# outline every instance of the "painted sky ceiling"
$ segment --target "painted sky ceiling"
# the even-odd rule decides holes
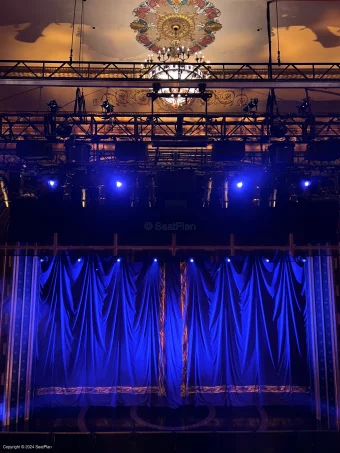
[[[35,59],[68,59],[71,39],[71,26],[73,14],[73,0],[11,0],[1,5],[0,26],[0,58],[14,59],[18,58]],[[327,0],[317,1],[279,0],[279,24],[281,47],[281,56],[283,61],[338,61],[340,53],[340,2]],[[129,26],[136,18],[133,14],[134,10],[139,7],[141,0],[87,0],[85,4],[84,51],[84,59],[97,60],[114,60],[143,61],[150,51],[135,40],[137,34]],[[206,57],[215,62],[228,61],[232,62],[267,61],[266,0],[213,0],[214,7],[222,13],[216,19],[223,27],[212,35],[215,39],[206,52]],[[273,44],[275,52],[276,42],[275,5],[272,6]],[[80,0],[78,0],[77,23],[80,23]],[[74,56],[78,56],[77,49],[79,38],[76,39]]]

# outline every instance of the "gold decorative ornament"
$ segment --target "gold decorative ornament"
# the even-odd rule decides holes
[[[148,29],[148,25],[146,24],[144,24],[138,21],[135,21],[130,24],[131,29],[132,29],[137,32],[139,32],[143,30],[147,30]]]
[[[177,8],[178,8],[182,5],[183,1],[184,0],[171,0],[171,3]]]
[[[171,42],[176,41],[180,41],[184,39],[193,40],[192,36],[195,31],[195,26],[196,28],[194,17],[193,15],[177,14],[160,15],[157,25],[157,30],[159,34],[159,38],[166,38],[171,40]]]
[[[218,22],[216,22],[212,21],[214,22],[210,22],[206,24],[205,24],[204,28],[206,32],[214,32],[214,33],[219,31],[220,29],[221,31],[222,25]]]

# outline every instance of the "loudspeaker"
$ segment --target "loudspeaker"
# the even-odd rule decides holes
[[[52,159],[53,155],[53,148],[52,144],[45,141],[33,140],[25,140],[19,141],[16,145],[16,155],[22,159],[29,160],[48,160]]]
[[[21,181],[21,175],[20,171],[10,171],[9,174],[8,183],[8,187],[11,192],[17,193],[20,191]]]
[[[340,140],[328,140],[326,141],[317,141],[309,143],[307,147],[307,160],[326,161],[331,161],[336,160],[340,158]]]
[[[147,156],[147,144],[143,142],[134,142],[118,141],[115,145],[115,156],[118,160],[123,161],[141,161],[146,160]]]
[[[187,194],[196,192],[196,175],[194,171],[188,170],[183,170],[181,171],[166,171],[158,173],[158,183],[159,193],[164,194],[173,194],[177,193],[181,194],[183,193]]]
[[[68,163],[83,164],[88,164],[90,159],[91,146],[89,144],[85,143],[79,143],[67,142],[65,143],[66,155],[66,159]]]
[[[245,156],[245,141],[220,141],[214,143],[212,153],[212,160],[220,162],[223,161],[241,161]]]
[[[295,144],[291,142],[288,143],[284,142],[278,142],[274,143],[268,147],[271,165],[275,166],[276,165],[289,165],[293,164],[294,158],[294,152]]]

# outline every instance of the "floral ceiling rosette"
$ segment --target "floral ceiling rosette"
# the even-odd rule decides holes
[[[189,50],[190,54],[194,54],[201,51],[215,41],[215,33],[223,27],[218,21],[221,12],[208,0],[146,0],[139,5],[134,11],[135,19],[130,26],[136,33],[136,38],[138,42],[144,46],[150,51],[156,54],[164,48],[182,46]]]

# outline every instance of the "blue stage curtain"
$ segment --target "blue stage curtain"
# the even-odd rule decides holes
[[[240,405],[289,404],[298,402],[296,395],[308,395],[310,383],[309,364],[307,349],[308,337],[305,292],[305,273],[303,263],[297,264],[289,255],[278,255],[270,263],[257,256],[237,258],[222,263],[190,262],[186,263],[170,262],[165,265],[151,261],[140,263],[119,262],[112,257],[87,256],[78,261],[67,254],[42,263],[35,368],[35,400],[37,405],[166,405],[173,407],[185,404]]]
[[[164,395],[163,368],[159,330],[161,291],[160,279],[161,267],[156,263],[148,264],[119,262],[112,259],[99,259],[95,257],[85,257],[81,261],[65,256],[55,258],[48,264],[43,263],[41,275],[41,290],[38,331],[36,370],[35,376],[37,404],[89,405],[94,404],[112,405],[123,404],[129,405],[142,404],[151,404],[153,396]]]
[[[186,312],[187,345],[182,349],[187,352],[184,356],[182,385],[182,395],[188,403],[203,404],[231,404],[235,405],[264,404],[288,404],[298,402],[296,395],[305,396],[308,391],[309,379],[308,362],[306,348],[306,307],[304,293],[304,268],[288,257],[278,257],[272,262],[268,262],[257,256],[244,259],[234,259],[221,265],[189,263],[186,268],[187,278],[187,289],[185,298]]]

